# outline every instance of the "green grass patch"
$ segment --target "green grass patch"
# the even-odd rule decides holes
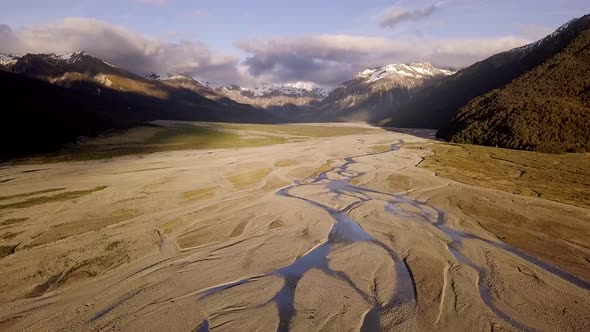
[[[330,171],[336,167],[333,164],[337,161],[334,159],[329,159],[331,160],[327,160],[317,171],[316,174],[319,175],[325,172]]]
[[[225,141],[231,141],[239,138],[238,135],[213,129],[206,126],[178,125],[156,133],[156,134],[146,141],[147,144],[186,144],[194,146],[210,146],[210,145]]]
[[[123,132],[113,133],[109,136],[97,139],[89,144],[74,145],[55,153],[18,161],[22,163],[48,163],[106,159],[129,155],[140,155],[168,151],[208,149],[222,149],[255,147],[303,141],[313,138],[330,137],[364,134],[380,132],[376,129],[353,127],[273,124],[243,124],[209,123],[192,124],[193,123],[175,123],[157,128],[157,130],[140,130],[136,128]]]
[[[17,246],[15,245],[9,245],[7,246],[0,246],[0,259],[15,253],[16,251]]]
[[[33,240],[28,247],[32,247],[56,241],[87,232],[99,230],[109,226],[133,219],[140,215],[139,211],[135,209],[122,209],[113,213],[113,214],[98,218],[79,220],[71,221],[63,224],[59,224],[51,227]]]
[[[24,218],[16,218],[8,219],[0,223],[0,226],[7,226],[16,224],[24,222],[28,220],[30,218],[26,217]]]
[[[431,145],[432,150],[435,154],[426,158],[420,165],[434,171],[440,176],[452,179],[463,183],[501,190],[517,194],[544,198],[555,201],[583,207],[590,207],[590,154],[565,154],[559,155],[495,148],[471,145],[441,144]]]
[[[243,189],[254,185],[259,183],[271,173],[272,169],[270,168],[262,168],[234,175],[227,177],[227,180],[231,182],[235,187],[239,189]]]
[[[53,189],[49,189],[20,194],[7,196],[0,196],[0,201],[7,200],[15,199],[32,196],[40,194],[48,193],[65,190],[65,188],[51,188]]]
[[[163,233],[168,234],[169,234],[181,226],[182,226],[189,222],[193,221],[196,217],[197,213],[194,212],[175,219],[164,224],[161,228]]]
[[[210,198],[214,196],[215,195],[215,191],[218,187],[210,187],[206,188],[203,188],[191,191],[189,191],[182,193],[181,197],[187,200],[200,200]]]
[[[243,137],[235,133],[226,131],[220,127],[216,128],[200,125],[176,125],[168,127],[164,127],[139,142],[136,137],[126,142],[124,134],[119,143],[107,144],[98,144],[76,145],[52,154],[25,160],[24,163],[43,163],[62,162],[106,159],[129,155],[140,155],[168,151],[210,149],[245,148],[287,143],[287,138],[268,135],[258,135],[254,137]]]
[[[172,127],[166,130],[158,132],[146,142],[146,144],[169,145],[175,145],[181,149],[211,149],[232,148],[251,147],[284,143],[286,139],[279,137],[270,136],[247,138],[231,132],[216,129],[206,126],[182,125]]]
[[[109,243],[105,248],[106,251],[112,251],[116,249],[122,245],[122,241],[116,241]]]
[[[275,167],[288,167],[298,165],[300,164],[300,162],[296,160],[290,159],[286,159],[284,160],[280,160],[275,163]]]
[[[11,240],[13,239],[20,234],[23,233],[22,231],[20,232],[8,232],[1,235],[0,234],[0,239],[7,240]]]
[[[391,151],[391,145],[374,145],[369,148],[369,152],[374,153],[383,153]]]
[[[41,204],[58,202],[70,200],[82,197],[91,194],[95,192],[101,191],[107,188],[107,186],[99,186],[93,189],[74,191],[65,192],[49,196],[43,196],[30,198],[23,201],[16,202],[3,205],[0,205],[0,210],[5,209],[18,209],[25,208]]]
[[[333,137],[350,135],[365,134],[379,131],[375,129],[355,127],[333,126],[296,125],[272,124],[214,124],[217,126],[227,129],[264,132],[275,134],[318,138],[323,137]]]

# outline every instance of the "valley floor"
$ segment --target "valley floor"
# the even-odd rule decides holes
[[[484,170],[472,165],[474,158],[486,158],[483,151],[457,152],[454,147],[427,139],[433,132],[419,130],[402,133],[358,125],[350,130],[342,125],[249,127],[218,124],[215,129],[235,136],[214,134],[215,139],[194,140],[186,130],[173,135],[149,128],[133,134],[136,140],[147,131],[159,131],[144,155],[125,137],[125,151],[103,160],[113,149],[113,137],[92,141],[100,147],[100,154],[72,152],[65,163],[57,155],[0,167],[0,331],[140,330],[145,331],[349,330],[590,330],[590,211],[583,195],[585,188],[556,190],[559,183],[543,174],[544,183],[534,180],[524,183],[523,173],[536,167],[510,155],[512,165],[487,163]],[[237,149],[218,149],[245,135],[254,142]],[[179,151],[169,148],[183,143]]]

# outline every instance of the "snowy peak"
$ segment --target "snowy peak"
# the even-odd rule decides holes
[[[312,105],[316,105],[328,95],[328,91],[320,88],[314,84],[309,82],[290,82],[284,85],[272,84],[263,84],[259,86],[248,88],[235,85],[225,85],[213,82],[203,81],[203,85],[216,93],[222,95],[239,103],[247,104],[269,110],[284,111],[299,111],[303,109],[309,110]]]
[[[116,66],[102,59],[96,57],[84,51],[78,51],[80,52],[75,52],[68,55],[58,55],[62,58],[61,59],[65,61],[69,64],[74,64],[81,63],[85,61],[97,62],[106,65],[110,67],[116,68]]]
[[[379,67],[370,68],[362,71],[333,91],[321,103],[319,110],[331,118],[358,121],[378,121],[407,104],[418,91],[442,78],[454,74],[453,71],[438,68],[427,62],[417,62],[409,64],[391,64]]]
[[[171,75],[167,78],[163,80],[167,81],[193,81],[195,80],[187,76],[183,75],[175,74],[177,75]]]
[[[61,60],[65,61],[70,64],[77,63],[83,61],[83,60],[85,56],[89,56],[86,52],[82,51],[78,51],[80,52],[76,52],[69,54],[52,54],[53,57],[57,60]]]
[[[374,83],[375,82],[394,75],[398,77],[416,79],[421,79],[430,78],[438,76],[448,76],[454,74],[453,71],[437,68],[427,62],[417,62],[410,64],[391,64],[384,66],[367,69],[358,73],[355,78],[364,80],[366,84]]]
[[[27,54],[23,56],[10,55],[0,54],[0,64],[16,64],[21,62],[42,62],[56,66],[60,66],[64,68],[91,65],[101,65],[110,68],[115,68],[117,67],[103,60],[93,56],[83,51],[66,54],[57,54],[53,53],[45,54]]]
[[[519,47],[513,49],[507,52],[514,53],[518,53],[524,55],[530,53],[539,48],[545,44],[558,41],[563,38],[567,39],[570,35],[576,35],[579,33],[588,29],[590,25],[590,15],[587,15],[580,18],[574,18],[558,28],[551,34],[532,43]]]
[[[156,81],[160,80],[160,76],[154,73],[153,73],[146,75],[144,78],[148,80],[151,80]]]
[[[12,54],[4,54],[0,53],[0,65],[9,66],[7,65],[12,65],[16,63],[20,57]]]
[[[227,86],[216,82],[206,81],[200,83],[204,84],[203,85],[211,89],[216,90],[221,89],[227,87]],[[181,75],[176,75],[171,77],[176,77],[176,79],[179,79],[181,77],[185,77]]]
[[[222,90],[236,91],[240,91],[242,94],[254,97],[266,97],[281,96],[300,97],[323,98],[328,95],[329,91],[319,88],[314,84],[310,82],[293,82],[282,85],[275,84],[269,85],[264,84],[251,88],[247,88],[234,85],[224,85],[212,82],[204,82],[205,86],[215,90],[224,91]]]
[[[83,51],[80,51],[67,54],[58,54],[54,53],[46,54],[31,54],[34,56],[44,57],[47,59],[59,62],[64,62],[68,64],[74,64],[83,62],[86,59],[90,59],[99,60],[98,58],[94,57],[87,53]],[[102,62],[110,66],[106,61],[100,60]],[[21,57],[15,57],[18,61]]]

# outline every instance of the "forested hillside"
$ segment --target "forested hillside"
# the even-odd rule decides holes
[[[496,90],[474,99],[462,109],[449,129],[448,137],[452,142],[466,143],[549,152],[569,152],[590,151],[590,29],[579,35],[569,46],[538,67],[515,80],[504,88]]]
[[[470,101],[495,89],[502,88],[517,78],[544,63],[549,59],[566,48],[583,32],[590,29],[590,14],[579,19],[569,22],[547,37],[535,43],[495,55],[460,71],[454,75],[443,79],[418,93],[407,106],[391,114],[392,120],[384,124],[388,126],[438,129],[440,138],[450,137],[447,131],[451,122],[457,115],[460,109],[467,105]]]

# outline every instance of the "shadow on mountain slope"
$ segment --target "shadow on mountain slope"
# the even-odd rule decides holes
[[[269,123],[275,122],[270,114],[261,110],[245,106],[223,105],[187,90],[170,88],[168,98],[159,98],[143,94],[123,91],[82,81],[76,83],[68,88],[63,87],[15,73],[0,71],[0,85],[2,108],[2,117],[5,128],[1,132],[0,137],[3,147],[0,151],[0,158],[4,159],[55,150],[65,143],[74,142],[78,136],[93,136],[107,129],[124,129],[149,121],[160,119],[200,121],[245,122]]]

